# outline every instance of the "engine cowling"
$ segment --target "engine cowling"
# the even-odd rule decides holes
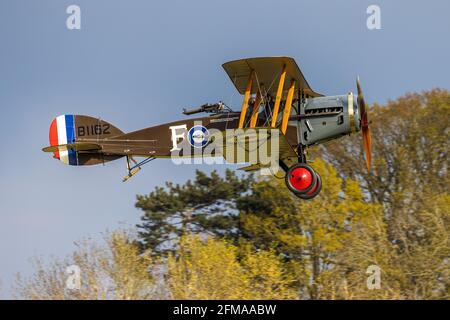
[[[319,97],[306,99],[305,103],[302,106],[300,121],[301,135],[300,140],[303,145],[312,145],[341,137],[361,130],[361,118],[356,96],[351,93],[345,95]]]

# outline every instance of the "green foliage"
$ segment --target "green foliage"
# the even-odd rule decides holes
[[[166,188],[157,188],[148,195],[137,195],[136,207],[143,210],[142,223],[137,227],[141,230],[140,234],[144,248],[151,248],[154,253],[163,255],[176,249],[179,238],[185,233],[206,233],[227,238],[235,238],[238,234],[238,228],[239,218],[235,210],[235,200],[248,190],[253,180],[252,176],[238,178],[232,170],[227,170],[224,177],[219,176],[214,170],[209,177],[204,172],[197,171],[195,181],[188,181],[183,185],[175,185],[169,182],[166,184]]]

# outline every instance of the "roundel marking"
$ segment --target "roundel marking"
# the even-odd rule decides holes
[[[196,125],[191,128],[188,133],[188,138],[189,142],[193,147],[197,148],[201,148],[205,146],[209,141],[209,132],[207,128],[201,125]]]

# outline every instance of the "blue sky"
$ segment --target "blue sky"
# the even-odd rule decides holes
[[[134,208],[135,194],[148,192],[168,180],[180,182],[192,177],[197,168],[208,171],[214,168],[201,166],[176,166],[168,160],[155,160],[126,184],[120,181],[125,172],[125,162],[120,160],[103,166],[85,167],[68,167],[40,151],[48,142],[48,131],[51,120],[59,114],[85,114],[103,118],[125,131],[129,131],[181,118],[181,108],[221,100],[239,109],[240,99],[220,65],[226,61],[251,56],[287,55],[296,59],[314,90],[331,95],[355,91],[355,77],[360,74],[367,102],[385,102],[408,92],[427,90],[435,87],[450,88],[449,65],[450,2],[445,0],[415,1],[354,0],[338,1],[266,1],[171,0],[167,1],[83,0],[0,0],[0,178],[0,278],[4,288],[0,297],[9,297],[9,287],[16,272],[30,273],[28,259],[35,255],[62,257],[74,249],[73,242],[86,235],[97,237],[101,232],[123,225],[133,225],[139,221],[140,212]],[[371,4],[380,5],[382,30],[369,31],[366,26],[366,8]],[[66,25],[66,9],[71,3],[81,7],[81,30],[67,30]]]

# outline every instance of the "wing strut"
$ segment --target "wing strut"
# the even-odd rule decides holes
[[[255,100],[252,113],[250,124],[250,128],[254,128],[256,126],[259,114],[259,108],[262,101],[262,95],[261,90],[258,90]]]
[[[293,97],[294,95],[296,82],[297,81],[293,80],[289,89],[288,92],[284,109],[282,123],[281,127],[281,131],[284,135],[285,134],[287,129],[289,119],[291,111]]]
[[[239,128],[243,128],[247,110],[249,100],[253,83],[254,71],[252,71],[249,77],[244,96],[244,100],[243,100],[241,112],[239,122]]]
[[[279,109],[282,98],[283,91],[286,74],[286,66],[284,66],[280,78],[277,90],[276,96],[273,113],[272,117],[271,126],[271,127],[275,129],[278,116]]]

